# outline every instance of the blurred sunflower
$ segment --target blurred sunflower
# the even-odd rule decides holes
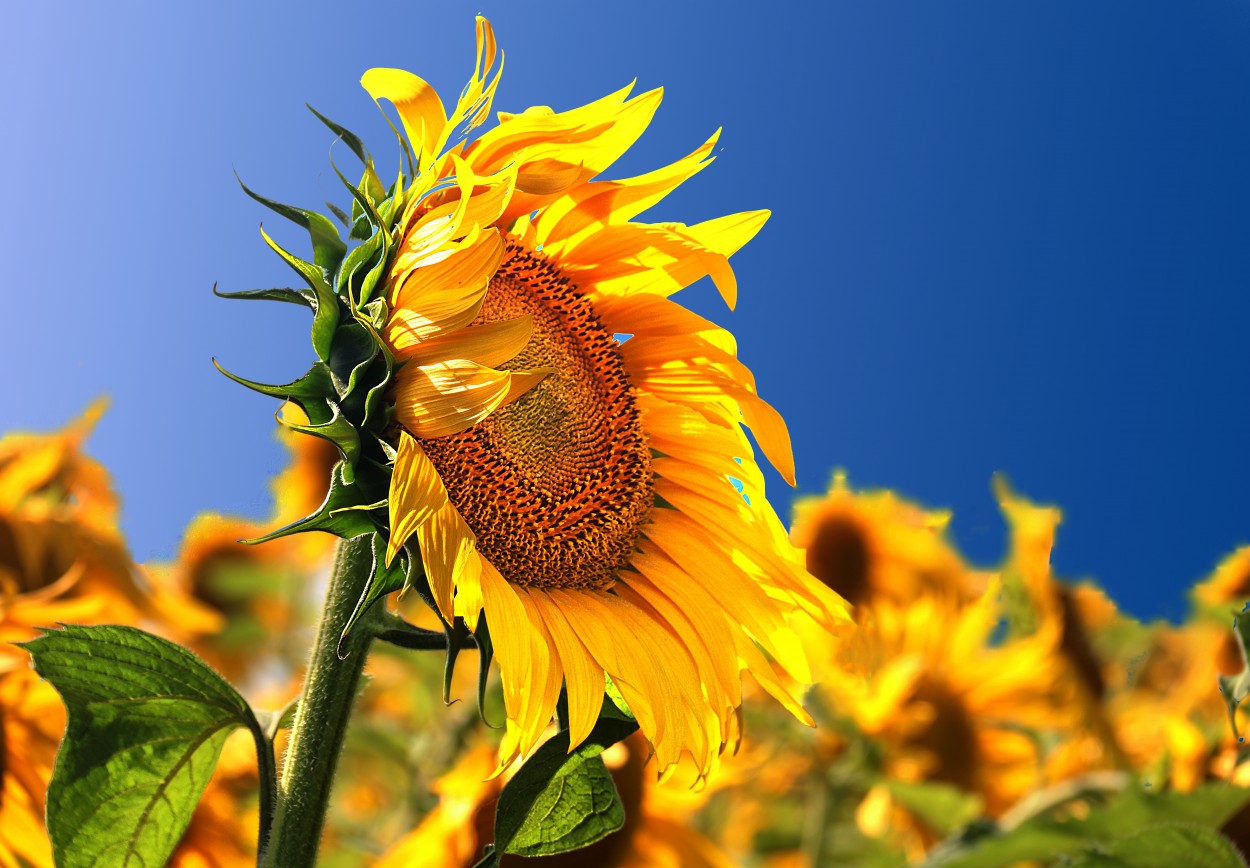
[[[997,817],[1042,780],[1040,746],[1031,733],[1043,731],[1055,721],[1063,674],[1051,662],[1048,645],[1031,638],[996,645],[990,640],[999,620],[997,588],[991,585],[980,599],[962,607],[934,597],[921,597],[906,606],[879,605],[872,623],[856,633],[842,651],[851,661],[822,685],[835,707],[845,708],[860,731],[881,746],[883,779],[908,783],[938,782],[981,797],[986,814]],[[931,831],[911,818],[884,783],[871,789],[857,816],[862,830],[871,836],[894,835],[911,854],[921,853],[936,840]]]
[[[807,571],[859,609],[881,600],[904,604],[923,593],[947,596],[954,600],[972,599],[978,583],[943,536],[950,519],[949,511],[927,511],[889,491],[853,491],[848,487],[846,473],[838,471],[825,495],[796,500],[791,535],[794,544],[805,551]]]
[[[658,88],[630,99],[628,87],[578,109],[557,113],[543,106],[499,116],[499,124],[472,143],[446,147],[455,134],[485,121],[499,77],[492,27],[478,18],[476,70],[450,115],[427,82],[401,69],[370,69],[361,81],[372,96],[395,105],[420,170],[406,189],[396,231],[400,242],[385,287],[390,312],[382,335],[399,363],[393,393],[399,432],[390,498],[389,560],[415,536],[436,605],[445,619],[461,616],[473,627],[484,612],[500,666],[508,722],[501,762],[531,752],[552,716],[562,681],[567,685],[572,745],[585,739],[598,717],[607,675],[617,684],[667,772],[685,749],[705,772],[723,747],[737,739],[742,670],[748,670],[796,714],[807,716],[775,677],[765,653],[798,681],[810,681],[807,661],[786,616],[799,610],[829,626],[844,618],[844,602],[807,574],[763,494],[763,480],[741,425],[750,426],[766,457],[793,484],[789,435],[779,413],[758,397],[753,376],[737,358],[733,336],[666,297],[708,275],[732,308],[737,286],[727,258],[759,231],[768,212],[744,212],[693,225],[635,222],[633,218],[708,164],[718,133],[682,160],[644,175],[617,181],[593,181],[640,137],[661,100]]]
[[[64,709],[55,691],[27,667],[0,673],[0,865],[49,868],[53,865],[51,848],[44,826],[44,800],[56,751],[65,723]]]
[[[647,743],[638,734],[604,752],[603,758],[614,780],[625,811],[625,826],[588,847],[555,856],[533,857],[502,856],[501,866],[552,868],[594,865],[598,868],[729,868],[735,863],[712,842],[692,829],[687,821],[706,799],[709,791],[695,792],[678,787],[659,785],[644,771],[649,763]],[[485,844],[492,840],[495,808],[504,780],[490,775],[495,763],[495,750],[484,744],[470,749],[455,767],[434,785],[441,800],[417,828],[394,844],[377,862],[375,868],[395,868],[417,864],[431,868],[469,868],[476,863]]]
[[[117,527],[118,501],[103,466],[84,454],[81,448],[105,409],[104,401],[95,402],[79,419],[53,434],[9,434],[0,439],[0,638],[10,642],[33,638],[33,626],[47,623],[48,606],[55,601],[60,620],[87,621],[107,611],[110,618],[136,623],[152,614],[151,602]],[[26,654],[12,650],[14,658],[26,661]]]
[[[1039,506],[1014,493],[1001,476],[993,481],[999,502],[1010,529],[1010,552],[1004,568],[1005,581],[1011,583],[1017,597],[1013,612],[1016,629],[1049,646],[1054,661],[1049,665],[1065,670],[1063,682],[1071,693],[1067,704],[1076,712],[1078,724],[1086,729],[1100,746],[1108,764],[1124,768],[1127,764],[1105,701],[1108,695],[1107,665],[1093,641],[1099,629],[1107,626],[1118,617],[1113,603],[1092,586],[1072,586],[1055,578],[1049,563],[1062,513],[1055,507]]]

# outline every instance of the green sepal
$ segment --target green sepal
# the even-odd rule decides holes
[[[238,727],[250,729],[260,751],[269,748],[261,726],[245,700],[209,666],[185,648],[130,626],[63,626],[22,645],[31,654],[36,671],[60,693],[68,712],[68,726],[56,759],[47,795],[47,825],[57,867],[164,865],[178,843],[211,776],[227,736]],[[261,846],[268,833],[267,817],[262,819]]]
[[[303,407],[303,401],[323,398],[334,393],[333,382],[328,368],[323,362],[315,362],[306,374],[298,380],[282,385],[263,384],[240,377],[223,368],[214,358],[212,362],[219,371],[232,380],[248,388],[271,397],[299,401]]]
[[[362,164],[372,168],[373,160],[362,140],[350,131],[323,115],[311,105],[306,103],[306,107],[326,126],[353,151]]]
[[[271,300],[299,304],[315,311],[316,307],[316,295],[309,288],[273,288],[220,293],[214,284],[213,291],[217,297],[228,299],[259,300]]]
[[[389,235],[386,228],[387,224],[377,209],[375,201],[381,201],[381,196],[372,196],[374,192],[384,195],[385,191],[380,189],[380,180],[376,189],[371,186],[376,179],[376,175],[371,177],[367,171],[360,187],[349,181],[331,160],[332,169],[353,197],[352,215],[353,219],[352,237],[364,240],[376,235],[383,235],[389,242]],[[367,224],[368,229],[363,228],[362,224]]]
[[[328,421],[311,424],[298,424],[286,421],[279,416],[278,421],[290,429],[328,440],[336,445],[346,460],[343,470],[345,481],[352,482],[355,474],[353,468],[359,458],[360,450],[360,438],[356,427],[342,414],[337,405],[329,401],[324,401],[331,411],[331,416]]]
[[[461,618],[454,618],[451,626],[443,622],[443,628],[446,635],[447,645],[444,668],[443,689],[443,700],[445,704],[451,704],[451,689],[455,665],[459,654],[464,642],[472,633]]]
[[[380,533],[374,532],[370,540],[373,558],[373,573],[369,583],[357,603],[340,636],[338,650],[340,660],[345,658],[343,650],[352,629],[363,614],[383,597],[400,589],[405,585],[407,569],[406,565],[409,555],[406,549],[401,550],[389,567],[385,563],[386,544]]]
[[[321,360],[328,359],[334,334],[339,318],[339,305],[338,298],[331,287],[320,267],[295,256],[276,243],[265,231],[262,226],[261,234],[268,245],[298,274],[305,279],[314,292],[317,302],[314,312],[314,320],[312,328],[312,341],[314,349]]]
[[[1236,711],[1239,706],[1250,693],[1250,604],[1249,602],[1233,620],[1233,630],[1242,663],[1242,670],[1234,675],[1218,675],[1218,688],[1225,702],[1234,736],[1238,738],[1239,743],[1245,740],[1239,733],[1236,718]]]
[[[344,227],[350,230],[351,226],[351,219],[349,215],[340,208],[332,203],[327,201],[325,204],[332,214],[343,223]]]
[[[323,271],[324,275],[333,275],[338,269],[347,248],[333,223],[322,214],[276,202],[254,192],[243,183],[236,173],[236,179],[246,194],[255,200],[307,230],[312,243],[315,264]]]
[[[492,724],[485,716],[485,701],[488,684],[491,663],[493,659],[493,646],[484,611],[479,616],[478,624],[474,632],[475,641],[477,645],[479,654],[479,664],[477,697],[479,717],[483,724],[492,729],[502,729],[503,725]]]
[[[375,531],[377,526],[368,512],[349,508],[373,502],[373,498],[366,498],[359,484],[347,484],[342,473],[345,463],[340,461],[331,474],[330,488],[323,503],[316,512],[300,520],[256,538],[244,540],[245,544],[257,544],[307,531],[323,531],[345,538],[350,538]]]
[[[385,431],[390,424],[394,408],[384,399],[393,375],[394,367],[387,352],[383,352],[380,362],[383,370],[381,378],[366,394],[364,405],[364,428],[370,431]],[[379,364],[379,360],[374,360],[375,367]],[[384,441],[379,441],[387,446]]]
[[[570,752],[570,734],[566,729],[545,742],[502,789],[497,806],[492,852],[477,864],[483,868],[497,865],[500,854],[508,853],[530,857],[568,852],[592,844],[622,827],[625,816],[615,785],[600,756],[602,751],[626,738],[638,729],[637,723],[601,717],[586,741]]]
[[[379,252],[379,248],[383,246],[383,233],[378,232],[373,234],[370,238],[354,248],[344,261],[337,278],[337,291],[342,295],[346,295],[351,288],[353,279],[358,271],[366,266]],[[355,294],[350,297],[354,300]]]

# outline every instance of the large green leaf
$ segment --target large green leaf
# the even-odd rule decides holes
[[[586,847],[621,828],[624,822],[624,811],[614,783],[600,756],[603,750],[627,737],[638,728],[635,722],[602,717],[587,740],[570,753],[568,731],[561,732],[541,746],[502,790],[498,803],[495,824],[495,840],[491,850],[479,864],[484,868],[498,864],[499,854],[510,853],[525,856],[551,855]]]
[[[1229,840],[1217,832],[1197,826],[1170,824],[1144,830],[1091,849],[1070,861],[1070,868],[1200,868],[1245,868],[1246,862]]]
[[[1168,792],[1153,793],[1133,788],[1106,804],[1092,807],[1085,817],[1060,819],[1047,815],[1036,816],[1007,831],[1000,830],[992,823],[980,821],[971,825],[960,835],[934,849],[925,865],[934,868],[997,868],[1017,862],[1034,861],[1050,864],[1064,857],[1073,857],[1086,852],[1090,843],[1111,843],[1142,830],[1170,823],[1187,823],[1213,830],[1218,829],[1250,800],[1250,790],[1213,783],[1188,793]]]
[[[176,846],[213,771],[223,743],[233,729],[247,726],[262,743],[263,732],[245,700],[218,674],[188,650],[138,629],[118,626],[66,626],[25,643],[37,672],[61,694],[68,711],[68,727],[57,756],[47,796],[47,823],[58,868],[109,866],[151,868],[164,864]]]

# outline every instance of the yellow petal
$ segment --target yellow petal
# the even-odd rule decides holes
[[[427,521],[448,502],[448,495],[435,467],[413,437],[401,431],[388,499],[391,532],[387,550],[386,565],[390,565],[398,551],[417,528]]]
[[[399,114],[407,136],[417,152],[418,161],[422,164],[436,155],[448,121],[442,102],[434,88],[417,76],[407,71],[389,68],[375,68],[367,71],[361,79],[361,84],[375,101],[385,99],[392,102]]]
[[[552,203],[540,213],[537,224],[539,241],[549,253],[556,253],[565,246],[574,246],[590,234],[611,223],[625,223],[660,201],[682,183],[713,162],[710,154],[719,137],[719,128],[706,142],[693,152],[672,164],[646,174],[627,179],[586,183]]]
[[[523,756],[528,754],[553,715],[563,674],[559,657],[554,653],[544,623],[532,619],[527,596],[512,587],[488,560],[483,559],[481,578],[484,607],[496,659],[499,665],[507,716],[517,729],[518,752]]]
[[[618,296],[606,295],[597,295],[593,302],[595,313],[611,332],[641,336],[660,336],[687,335],[716,329],[715,324],[682,306],[661,296],[649,295]]]
[[[504,242],[498,230],[492,228],[479,236],[476,243],[441,261],[412,271],[391,295],[393,312],[387,327],[386,340],[397,353],[423,341],[466,326],[477,316],[489,287],[489,282],[502,261],[505,248]]]
[[[709,275],[731,310],[736,302],[736,281],[726,256],[705,248],[691,237],[669,226],[628,223],[606,226],[577,243],[552,252],[552,256],[564,271],[589,291],[600,294],[631,295],[646,293],[667,296]]]
[[[550,368],[525,371],[501,371],[462,360],[449,360],[438,364],[422,366],[408,365],[400,368],[396,375],[396,391],[395,418],[414,436],[427,439],[458,433],[481,421],[497,409],[511,402],[554,371]]]
[[[466,327],[437,337],[397,348],[395,355],[399,360],[417,365],[427,365],[450,359],[462,359],[490,367],[501,365],[516,356],[529,341],[533,326],[531,316],[526,315],[512,319]]]
[[[483,606],[481,583],[482,565],[485,559],[480,556],[474,547],[466,554],[463,563],[457,560],[455,577],[456,593],[453,605],[453,612],[455,616],[463,618],[470,629],[476,631]]]
[[[570,752],[588,737],[596,723],[602,706],[605,687],[604,672],[569,625],[557,604],[542,589],[529,590],[530,599],[543,620],[556,647],[563,665],[569,704],[569,716]]]
[[[474,535],[452,503],[448,501],[425,522],[418,526],[416,531],[426,574],[433,597],[442,616],[449,623],[454,619],[453,594],[457,578],[467,572],[476,558]]]

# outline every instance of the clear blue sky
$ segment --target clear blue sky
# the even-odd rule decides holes
[[[104,392],[115,401],[90,447],[112,470],[125,500],[124,526],[140,559],[171,555],[189,518],[203,508],[261,516],[282,454],[272,437],[273,402],[235,386],[212,370],[211,356],[244,375],[276,382],[300,374],[310,359],[304,311],[215,299],[209,291],[290,284],[289,272],[260,242],[257,223],[298,238],[239,191],[231,168],[265,195],[308,207],[345,199],[326,161],[331,138],[302,106],[305,100],[363,135],[385,156],[390,135],[357,79],[368,66],[406,66],[455,95],[473,64],[473,11],[492,18],[507,59],[496,108],[580,105],[632,80],[667,92],[652,130],[615,172],[634,173],[677,158],[724,124],[718,163],[665,202],[653,219],[700,220],[736,209],[772,208],[775,218],[735,261],[742,290],[738,312],[727,315],[704,286],[685,300],[734,330],[766,396],[786,415],[795,438],[801,493],[820,492],[838,465],[859,485],[881,485],[955,512],[954,536],[970,556],[988,565],[1000,557],[1004,531],[988,484],[1000,469],[1025,493],[1065,508],[1056,563],[1066,577],[1098,577],[1128,609],[1142,616],[1181,615],[1183,589],[1250,534],[1250,6],[1244,2],[831,2],[815,13],[773,4],[704,7],[668,1],[609,5],[485,2],[474,7],[455,3],[287,4],[30,3],[11,7],[0,34],[4,262],[0,365],[7,373],[0,429],[56,427]],[[770,490],[785,515],[789,492],[774,475]]]

